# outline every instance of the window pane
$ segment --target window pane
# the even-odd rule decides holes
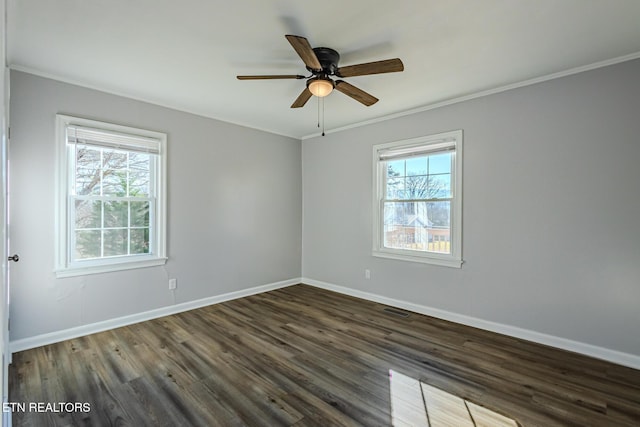
[[[387,168],[387,176],[390,177],[404,176],[405,174],[405,164],[404,160],[398,160],[396,161],[386,162]]]
[[[103,169],[123,170],[127,168],[127,163],[128,157],[126,152],[117,151],[108,149],[103,149]]]
[[[406,189],[405,194],[405,198],[410,199],[420,199],[429,198],[429,178],[423,175],[421,176],[410,176],[406,177],[405,185]]]
[[[104,231],[104,257],[113,256],[128,255],[128,229],[111,229]]]
[[[428,198],[448,198],[452,197],[451,186],[451,174],[442,174],[440,175],[433,175],[429,176],[429,185]]]
[[[150,161],[151,155],[143,153],[129,152],[129,169],[133,170],[144,171],[150,171]]]
[[[99,195],[101,186],[101,153],[99,149],[95,149],[79,146],[76,149],[75,191],[77,195]]]
[[[424,202],[386,202],[384,205],[384,247],[403,249],[424,250],[425,245],[426,233],[425,229],[428,221]]]
[[[75,229],[97,228],[101,228],[102,208],[102,202],[91,200],[75,200],[74,204],[75,206]]]
[[[143,202],[130,202],[131,210],[131,227],[149,227],[149,208],[150,206],[148,200]]]
[[[149,186],[149,171],[134,170],[129,171],[129,197],[149,197],[150,193]]]
[[[415,175],[427,175],[427,157],[414,157],[406,159],[406,176]]]
[[[131,237],[130,242],[130,254],[144,254],[149,253],[149,231],[148,227],[143,229],[132,229],[130,232]]]
[[[443,153],[441,154],[431,155],[428,160],[429,164],[429,168],[428,173],[431,175],[436,174],[447,173],[451,173],[452,153]]]
[[[76,148],[76,168],[84,168],[94,170],[100,169],[101,165],[101,153],[100,149],[79,145]]]
[[[106,196],[110,196],[125,197],[127,189],[127,174],[126,170],[105,169],[103,172],[103,183],[102,194]]]
[[[428,244],[427,251],[447,254],[451,253],[450,233],[450,212],[451,202],[447,201],[440,201],[427,203],[427,207],[428,217],[430,225],[427,230],[428,234]]]
[[[426,207],[427,215],[430,227],[435,228],[449,228],[450,226],[451,214],[450,210],[451,206],[451,201],[438,201],[436,202],[430,202],[426,203]]]
[[[101,230],[93,230],[91,231],[76,231],[75,234],[76,240],[75,255],[75,259],[79,260],[84,259],[97,258],[101,256]]]
[[[387,182],[386,193],[386,198],[391,199],[400,199],[404,197],[404,178],[389,178]]]
[[[86,169],[77,169],[75,179],[75,191],[76,195],[100,195],[101,185],[101,169]]]
[[[120,201],[104,201],[104,228],[119,227],[128,227],[128,202]]]
[[[102,194],[105,195],[123,197],[127,195],[127,153],[113,150],[103,149],[103,185]]]

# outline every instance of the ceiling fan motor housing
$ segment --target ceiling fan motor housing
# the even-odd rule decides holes
[[[339,53],[335,50],[330,48],[322,47],[312,48],[317,57],[323,69],[320,71],[313,70],[308,67],[306,68],[310,71],[315,75],[321,74],[330,75],[334,75],[338,68],[338,63],[340,59]]]

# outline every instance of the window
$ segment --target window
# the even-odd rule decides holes
[[[383,257],[436,264],[453,267],[460,267],[462,263],[461,237],[462,231],[462,130],[373,146],[374,179],[374,230],[373,255]]]
[[[63,277],[160,265],[166,263],[165,244],[165,204],[166,134],[66,116],[57,115],[58,173],[56,267],[56,277]]]

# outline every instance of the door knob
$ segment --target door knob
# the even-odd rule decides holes
[[[14,254],[13,256],[9,256],[8,259],[8,261],[11,261],[18,262],[19,260],[20,259],[18,254]]]

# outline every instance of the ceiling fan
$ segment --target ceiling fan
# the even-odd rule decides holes
[[[343,80],[332,80],[331,75],[341,78],[404,71],[403,62],[398,58],[372,62],[342,67],[338,67],[340,56],[338,52],[331,48],[321,47],[312,48],[305,37],[292,35],[285,35],[287,39],[304,63],[307,69],[311,72],[311,76],[295,75],[238,75],[237,80],[293,79],[306,79],[306,87],[290,107],[299,108],[304,106],[311,96],[324,97],[330,94],[334,88],[368,107],[375,104],[379,99]]]

